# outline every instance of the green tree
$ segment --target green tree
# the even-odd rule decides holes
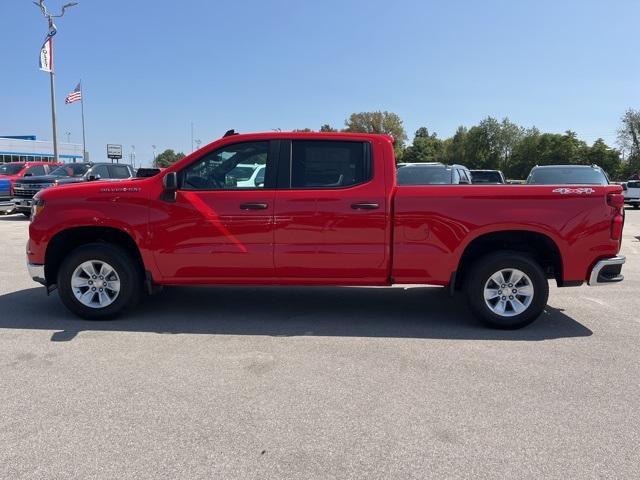
[[[628,109],[622,117],[621,122],[622,124],[618,131],[618,142],[622,148],[630,152],[630,155],[640,153],[640,110]]]
[[[331,126],[332,125],[327,124],[323,124],[320,128],[319,132],[337,132],[339,131]]]
[[[618,143],[627,154],[626,162],[620,167],[620,177],[624,179],[633,177],[640,178],[640,110],[628,109],[621,119],[621,126],[618,131]]]
[[[409,163],[432,162],[441,160],[443,147],[443,141],[437,138],[437,133],[429,134],[427,127],[421,127],[416,132],[412,145],[406,148],[402,155],[402,161]]]
[[[376,111],[372,112],[368,112],[352,113],[349,118],[345,121],[345,131],[356,133],[367,133],[388,134],[394,136],[395,144],[396,157],[401,156],[402,152],[407,136],[403,126],[403,122],[397,114],[385,111]]]
[[[176,153],[171,149],[167,149],[156,157],[155,163],[158,168],[164,168],[168,167],[185,157],[185,154],[181,152]]]
[[[603,139],[599,137],[588,150],[587,155],[588,164],[594,164],[598,165],[604,169],[612,179],[620,179],[623,173],[619,152],[607,146]]]
[[[467,135],[468,131],[466,127],[462,126],[459,126],[454,135],[450,138],[443,141],[443,147],[440,159],[443,163],[452,164],[461,164],[465,165],[468,163],[467,152]]]

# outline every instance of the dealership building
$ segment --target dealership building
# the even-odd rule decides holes
[[[38,141],[35,135],[28,135],[26,136],[0,136],[0,163],[35,161],[53,161],[53,141]],[[58,142],[58,155],[61,162],[80,162],[84,161],[83,154],[83,149],[81,144],[67,143],[62,143]]]

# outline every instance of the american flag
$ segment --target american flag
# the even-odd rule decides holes
[[[82,99],[82,94],[81,83],[79,83],[72,92],[68,94],[65,100],[65,104],[69,104],[73,103]]]

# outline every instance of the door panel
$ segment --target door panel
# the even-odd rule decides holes
[[[387,210],[383,172],[371,179],[371,165],[370,150],[366,148],[369,164],[369,172],[353,173],[354,169],[344,165],[349,155],[353,156],[352,147],[341,145],[349,142],[307,142],[297,148],[294,140],[288,167],[293,166],[289,176],[294,188],[277,190],[275,200],[275,226],[274,255],[276,276],[281,279],[296,278],[319,283],[330,281],[345,283],[347,279],[358,279],[362,283],[376,283],[385,281],[387,274],[386,214]],[[306,158],[311,163],[304,168],[300,164]],[[352,186],[348,183],[358,183]]]
[[[277,160],[277,142],[261,141],[231,144],[207,154],[179,172],[180,186],[174,202],[169,201],[162,204],[162,215],[155,211],[151,222],[155,224],[154,231],[161,231],[162,238],[155,241],[163,247],[156,249],[155,255],[158,268],[165,279],[180,282],[218,283],[244,278],[265,278],[274,276],[273,251],[273,221],[275,192],[272,177]],[[266,163],[267,167],[266,182],[259,186],[243,180]]]
[[[156,254],[157,264],[163,276],[168,278],[221,280],[225,278],[244,277],[270,277],[274,275],[273,260],[273,232],[274,190],[255,191],[224,190],[220,191],[178,191],[175,203],[165,205],[167,227],[161,230],[165,247]],[[266,208],[257,210],[240,208],[248,202],[267,204]]]

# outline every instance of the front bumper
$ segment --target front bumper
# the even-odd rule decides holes
[[[46,285],[45,273],[45,269],[44,265],[41,265],[29,263],[27,265],[29,274],[33,280],[44,285]]]
[[[621,273],[622,266],[625,262],[626,258],[623,256],[617,256],[615,257],[601,260],[596,263],[592,269],[591,272],[588,283],[589,286],[597,286],[612,283],[616,283],[621,281],[625,278]]]
[[[12,201],[0,201],[0,212],[3,213],[7,213],[13,210],[14,210],[15,206],[14,202]]]
[[[33,201],[33,199],[17,198],[13,199],[13,204],[15,211],[22,212],[30,212]]]

